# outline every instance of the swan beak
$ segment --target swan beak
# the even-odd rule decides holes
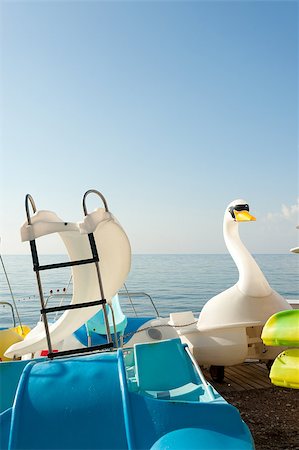
[[[235,220],[239,222],[250,221],[256,221],[256,218],[250,214],[247,210],[239,211],[234,210]]]

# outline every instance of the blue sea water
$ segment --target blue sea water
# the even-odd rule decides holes
[[[238,271],[230,255],[196,254],[155,254],[139,255],[133,255],[131,271],[126,282],[127,289],[131,292],[145,292],[152,297],[161,316],[167,316],[170,312],[191,310],[195,313],[200,312],[203,306],[211,297],[235,284],[238,279]],[[40,306],[35,274],[32,268],[31,255],[4,255],[2,257],[22,322],[31,326],[35,324],[39,317]],[[299,298],[299,282],[298,278],[299,260],[298,255],[290,254],[259,254],[254,257],[273,289],[286,298],[291,299]],[[66,288],[69,282],[71,271],[67,269],[57,269],[41,273],[44,294],[47,299],[51,290],[62,293],[62,288]],[[139,315],[155,315],[150,303],[146,298],[136,300],[135,308]],[[10,293],[2,267],[0,267],[0,301],[11,301]],[[40,264],[47,264],[64,261],[65,257],[61,255],[40,255]],[[0,315],[0,327],[11,326],[10,310],[6,307],[2,307]],[[122,297],[121,301],[125,313],[132,313],[129,302]]]

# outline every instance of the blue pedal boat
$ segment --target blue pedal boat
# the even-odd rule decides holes
[[[254,449],[253,439],[247,426],[242,420],[237,409],[225,401],[206,381],[188,349],[177,338],[155,343],[136,344],[134,348],[59,359],[7,362],[0,365],[2,383],[6,383],[5,376],[12,378],[12,371],[20,371],[19,363],[24,365],[12,404],[0,416],[1,438],[1,450],[46,450],[135,449],[178,449],[182,450],[201,449],[237,449],[250,450]],[[7,364],[12,369],[4,374],[3,369]]]

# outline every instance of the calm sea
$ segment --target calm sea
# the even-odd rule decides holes
[[[132,266],[126,285],[129,292],[144,292],[150,295],[154,301],[159,313],[163,316],[175,311],[191,310],[195,313],[200,312],[203,306],[211,297],[235,284],[238,279],[238,271],[230,255],[194,254],[173,254],[169,255],[133,255]],[[38,320],[40,307],[35,275],[32,269],[31,255],[3,255],[2,257],[22,322],[31,326]],[[258,264],[272,287],[284,297],[290,299],[299,298],[299,282],[298,278],[299,260],[298,255],[290,254],[277,255],[271,254],[263,255],[259,254],[254,256]],[[41,273],[44,293],[47,299],[51,290],[62,294],[63,288],[67,288],[70,278],[70,269],[57,269]],[[154,312],[147,298],[138,298],[134,301],[137,315],[150,315],[154,316]],[[11,301],[9,289],[1,265],[0,268],[0,301]],[[11,326],[11,315],[8,307],[1,306],[0,327]],[[64,261],[66,257],[59,255],[41,255],[40,264],[45,264]],[[128,314],[132,313],[130,303],[124,298],[120,298],[124,311]],[[59,303],[60,299],[54,299],[55,304]],[[72,289],[70,285],[68,292]]]

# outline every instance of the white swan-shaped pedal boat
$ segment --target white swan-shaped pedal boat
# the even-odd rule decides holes
[[[167,322],[174,327],[183,342],[188,345],[199,364],[212,367],[211,373],[214,379],[222,380],[224,374],[224,366],[240,364],[247,359],[258,359],[266,362],[274,360],[279,352],[276,348],[265,346],[261,339],[261,330],[268,319],[273,313],[292,308],[282,296],[272,289],[256,262],[244,245],[239,237],[238,222],[252,221],[256,220],[249,212],[249,206],[246,201],[239,199],[230,203],[225,211],[223,226],[224,239],[228,249],[239,271],[239,280],[235,285],[213,297],[204,305],[197,322],[191,311],[175,313],[170,315],[170,320],[160,319],[161,325]],[[153,327],[159,327],[159,319],[151,322]],[[161,328],[161,340],[166,332]]]

